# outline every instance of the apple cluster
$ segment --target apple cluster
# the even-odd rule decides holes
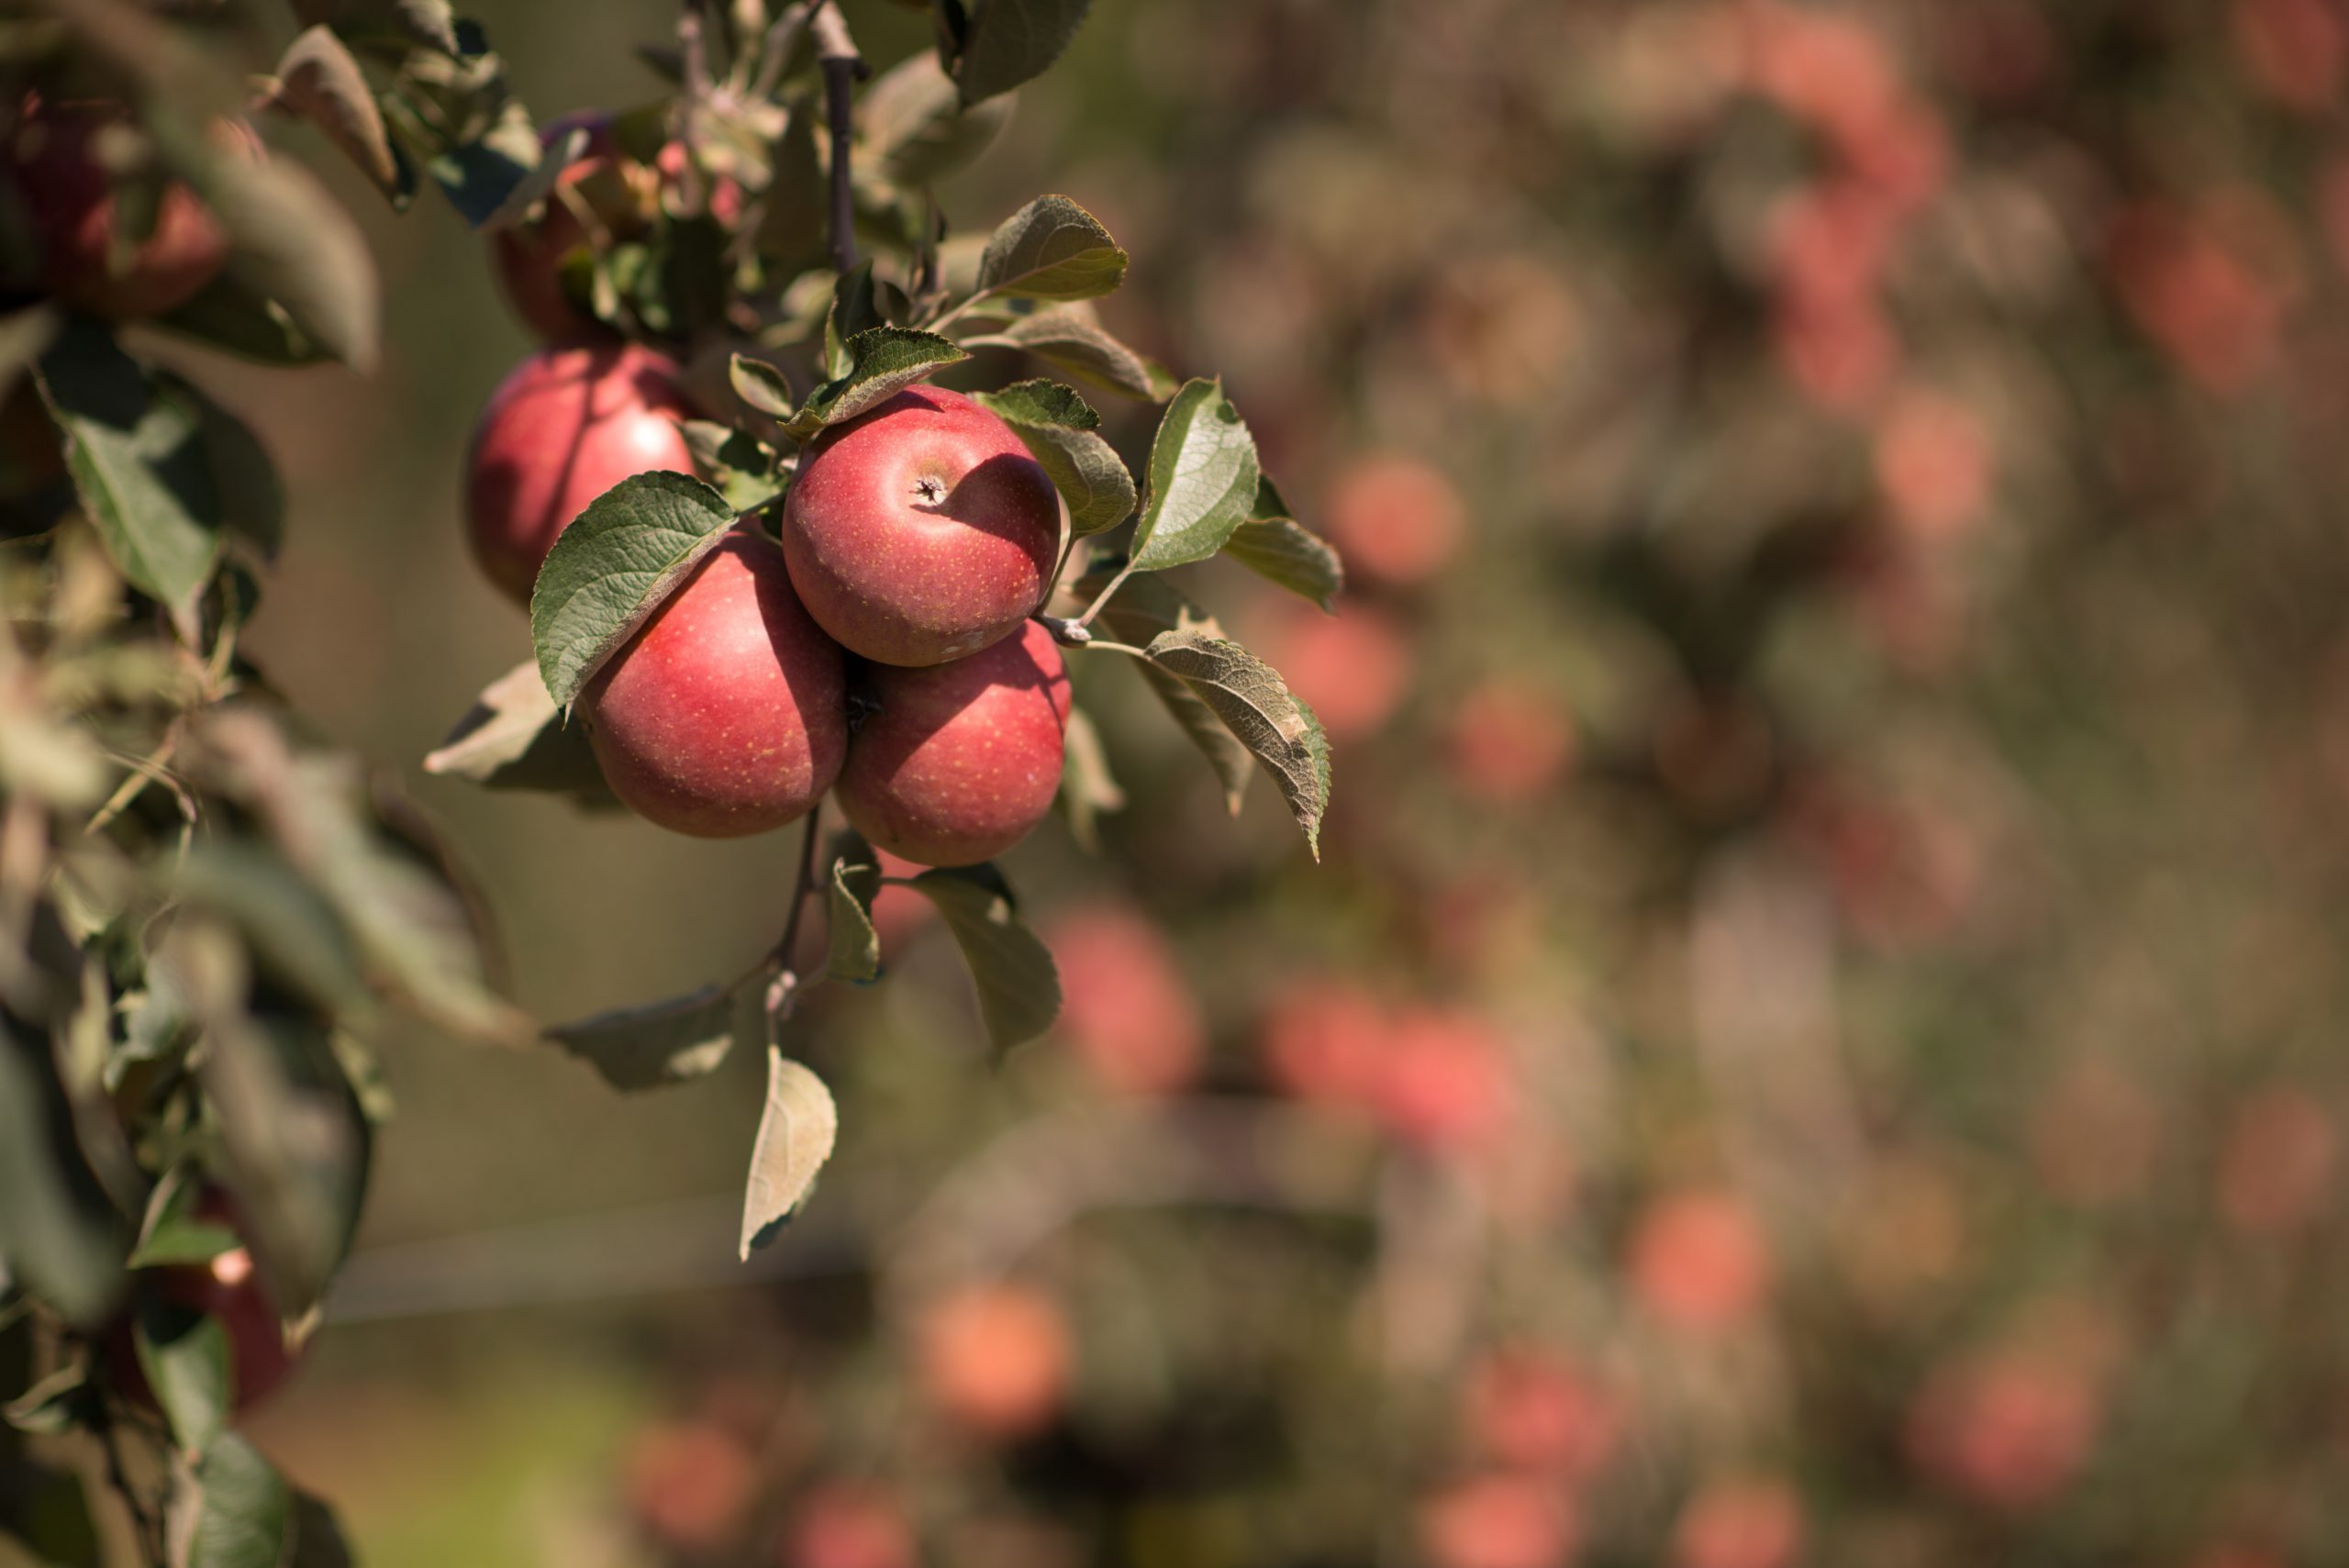
[[[651,822],[689,835],[723,839],[771,830],[806,816],[829,790],[852,825],[877,847],[925,866],[975,864],[1008,850],[1039,823],[1058,794],[1071,690],[1054,639],[1031,617],[1048,592],[1062,537],[1059,496],[1050,478],[1006,421],[959,393],[917,385],[826,431],[804,451],[774,536],[748,518],[697,564],[585,687],[579,706],[605,780],[621,801]],[[597,336],[562,293],[563,239],[579,232],[558,201],[538,227],[498,235],[498,272],[518,316],[557,340],[526,359],[492,395],[473,435],[464,495],[472,551],[492,584],[524,604],[559,533],[597,496],[636,473],[694,468],[680,422],[696,414],[680,363],[654,348]],[[629,190],[627,178],[607,178],[626,159],[592,142],[565,182]]]

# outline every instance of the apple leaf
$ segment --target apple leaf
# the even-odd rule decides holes
[[[1307,705],[1292,694],[1276,672],[1233,641],[1180,629],[1161,634],[1144,649],[1152,664],[1180,678],[1248,749],[1277,784],[1319,860],[1319,832],[1327,808],[1330,785],[1330,749],[1319,720]]]
[[[882,74],[860,96],[857,106],[864,141],[858,150],[858,167],[877,167],[891,184],[916,189],[926,187],[970,163],[988,148],[1009,120],[1008,101],[965,108],[955,83],[945,73],[932,51],[918,51]]]
[[[279,61],[271,106],[311,121],[387,196],[397,196],[400,187],[400,172],[378,104],[360,65],[341,39],[326,25],[314,25],[296,36]]]
[[[688,418],[678,422],[699,477],[720,491],[738,513],[746,514],[763,508],[785,493],[788,481],[776,450],[746,432],[715,421]]]
[[[589,1062],[615,1088],[630,1092],[690,1081],[717,1069],[732,1047],[738,1006],[732,994],[710,984],[685,995],[645,1006],[607,1011],[548,1029],[548,1037],[570,1053]]]
[[[1055,965],[1048,949],[1019,918],[1009,887],[991,864],[925,871],[909,884],[937,906],[958,944],[975,984],[982,1018],[993,1047],[999,1052],[1046,1032],[1059,1013],[1061,994]]]
[[[1058,800],[1077,842],[1087,853],[1099,853],[1098,817],[1123,809],[1127,797],[1114,777],[1097,728],[1082,708],[1072,708],[1066,728],[1063,776]]]
[[[1147,471],[1148,488],[1132,541],[1132,566],[1138,572],[1156,571],[1206,559],[1217,553],[1252,512],[1261,472],[1252,437],[1218,383],[1197,378],[1186,384],[1169,404],[1153,442]]]
[[[542,145],[536,163],[509,188],[476,227],[483,231],[493,231],[520,224],[555,194],[564,174],[584,153],[591,136],[584,127],[573,126],[551,142]]]
[[[983,252],[977,281],[979,296],[1009,296],[1063,301],[1088,299],[1113,292],[1122,281],[1130,260],[1103,226],[1078,204],[1063,195],[1044,195],[1030,203],[997,228]]]
[[[844,422],[872,409],[901,391],[970,356],[958,344],[938,334],[895,327],[878,327],[861,331],[844,340],[843,349],[850,368],[842,375],[815,390],[785,428],[789,433],[805,441],[829,425]]]
[[[133,1346],[139,1366],[165,1418],[176,1447],[189,1455],[202,1455],[225,1429],[231,1403],[231,1354],[226,1329],[219,1319],[192,1308],[150,1297],[139,1304],[133,1321]]]
[[[740,1254],[746,1261],[752,1250],[768,1244],[808,1198],[819,1171],[831,1154],[837,1138],[838,1110],[829,1089],[812,1071],[770,1046],[766,1096],[746,1185]]]
[[[192,183],[215,210],[231,239],[228,272],[257,295],[281,306],[295,328],[330,355],[363,373],[373,369],[380,343],[380,284],[369,245],[354,221],[313,173],[286,159],[257,163],[233,154],[214,153],[191,173]]]
[[[1222,553],[1262,577],[1334,613],[1334,598],[1343,590],[1343,566],[1336,549],[1296,521],[1277,488],[1268,477],[1261,477],[1252,517],[1227,539]]]
[[[583,729],[562,724],[538,665],[526,661],[484,689],[439,749],[428,754],[422,763],[427,773],[467,779],[487,788],[551,792],[569,795],[584,806],[616,806]]]
[[[252,291],[239,280],[225,273],[188,302],[151,325],[195,339],[256,363],[287,366],[315,364],[330,357],[295,328],[283,307]]]
[[[586,684],[730,529],[739,514],[719,492],[688,475],[659,471],[632,475],[599,496],[561,533],[538,574],[530,608],[536,658],[548,691],[559,709],[567,713]]]
[[[778,366],[736,352],[729,361],[729,381],[735,395],[752,408],[779,420],[788,420],[794,408],[788,381]]]
[[[963,103],[971,105],[1012,89],[1041,73],[1061,57],[1084,20],[1090,0],[977,0],[961,34],[952,67]]]
[[[1100,417],[1074,390],[1044,380],[1020,382],[999,392],[974,394],[975,400],[1006,420],[1052,481],[1068,507],[1073,533],[1083,538],[1114,528],[1132,514],[1137,500],[1133,479],[1115,451],[1096,431]]]
[[[1235,817],[1240,811],[1247,785],[1257,771],[1253,754],[1223,723],[1207,703],[1178,677],[1155,664],[1143,662],[1138,669],[1183,731],[1209,762],[1223,787],[1227,809]],[[1220,623],[1162,579],[1149,575],[1129,578],[1100,613],[1099,621],[1123,643],[1141,648],[1165,632],[1181,630],[1209,638],[1222,638]],[[1074,590],[1082,599],[1093,600],[1106,588],[1115,570],[1105,566],[1090,571]]]
[[[150,1198],[140,1233],[128,1262],[130,1268],[206,1262],[242,1244],[234,1230],[224,1225],[196,1218],[193,1213],[201,1185],[190,1168],[182,1167],[166,1173]]]
[[[1073,305],[1019,317],[996,331],[964,339],[966,347],[993,347],[1020,350],[1044,360],[1053,367],[1108,390],[1143,401],[1164,402],[1178,390],[1180,383],[1165,367],[1130,348],[1101,327],[1087,306]]]
[[[272,1464],[242,1437],[228,1432],[213,1444],[195,1467],[193,1485],[174,1486],[173,1561],[193,1568],[279,1568],[286,1562],[295,1527],[295,1498],[292,1489]]]
[[[878,976],[880,959],[877,936],[870,911],[879,890],[881,873],[876,855],[860,835],[846,831],[836,838],[832,847],[833,866],[829,884],[829,950],[826,976],[855,984],[869,983]]]

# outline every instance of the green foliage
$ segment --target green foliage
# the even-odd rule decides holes
[[[138,1363],[171,1429],[173,1440],[183,1453],[201,1459],[226,1428],[232,1395],[230,1350],[226,1328],[217,1318],[153,1298],[139,1302],[132,1331]]]
[[[770,1046],[766,1094],[747,1180],[739,1252],[745,1261],[752,1251],[770,1242],[811,1195],[817,1177],[833,1151],[838,1133],[838,1111],[829,1089],[812,1071]]]
[[[1081,539],[1114,528],[1132,515],[1137,501],[1134,482],[1112,447],[1096,432],[1100,417],[1074,390],[1050,382],[1028,380],[997,392],[977,394],[977,400],[1008,423],[1051,478],[1067,506],[1073,532]]]
[[[486,687],[440,746],[423,760],[426,773],[467,779],[489,788],[541,791],[566,795],[584,806],[617,806],[581,727],[564,724],[536,662],[525,662]]]
[[[1208,761],[1223,790],[1227,809],[1237,817],[1249,782],[1256,771],[1253,752],[1185,681],[1154,662],[1145,662],[1140,667],[1148,684],[1187,738]],[[1165,633],[1180,631],[1219,640],[1224,636],[1219,623],[1160,577],[1136,575],[1121,584],[1101,611],[1100,622],[1123,643],[1141,649]],[[1080,596],[1091,600],[1108,591],[1115,574],[1106,568],[1088,573],[1075,587]]]
[[[1062,55],[1083,21],[1091,0],[940,0],[941,15],[953,19],[944,27],[940,56],[952,70],[965,104],[973,104],[1007,92],[1042,73]]]
[[[1025,351],[1096,386],[1136,399],[1164,402],[1177,392],[1181,384],[1164,367],[1129,348],[1102,328],[1087,305],[1072,305],[1017,317],[994,332],[964,339],[965,347],[996,347]]]
[[[804,405],[785,424],[786,430],[798,439],[807,440],[829,426],[849,420],[876,406],[901,391],[968,357],[967,353],[952,340],[933,333],[898,327],[874,327],[848,337],[841,347],[847,369],[811,393]]]
[[[991,1045],[1000,1052],[1045,1033],[1059,1012],[1061,995],[1056,971],[1050,951],[1019,917],[1009,886],[992,865],[924,871],[907,884],[936,906],[961,950],[976,987],[981,1014]]]
[[[1309,707],[1290,692],[1276,672],[1235,643],[1194,630],[1172,630],[1152,639],[1145,650],[1152,666],[1177,677],[1206,705],[1275,780],[1318,859],[1319,830],[1330,795],[1330,748],[1320,725]]]
[[[688,995],[649,1005],[611,1010],[548,1029],[550,1040],[591,1064],[616,1088],[630,1092],[688,1081],[711,1072],[722,1062],[733,1044],[737,1004],[733,994],[716,986],[705,986]]]
[[[1130,548],[1133,571],[1157,571],[1205,559],[1217,553],[1252,514],[1261,476],[1253,439],[1217,382],[1195,380],[1186,384],[1168,405],[1153,441],[1147,469],[1148,487]]]
[[[881,868],[869,845],[853,832],[844,832],[836,839],[831,851],[832,866],[827,890],[829,947],[826,977],[855,984],[869,983],[880,973],[879,943],[870,910],[881,883]]]
[[[562,531],[541,567],[532,598],[531,628],[539,667],[556,707],[567,713],[584,686],[732,528],[738,513],[718,492],[691,476],[658,472],[635,475],[600,496]]]
[[[1252,516],[1226,540],[1222,554],[1275,584],[1316,603],[1334,615],[1336,596],[1344,590],[1344,568],[1336,549],[1295,520],[1286,503],[1269,478],[1261,478]]]
[[[1026,298],[1063,302],[1091,299],[1113,292],[1123,280],[1130,258],[1092,215],[1065,196],[1047,195],[1028,204],[996,228],[982,255],[977,280],[976,298]]]

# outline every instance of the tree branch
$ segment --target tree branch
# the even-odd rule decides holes
[[[816,51],[824,80],[830,156],[830,254],[835,272],[843,276],[856,264],[851,144],[852,136],[852,95],[854,83],[869,75],[837,3],[825,3],[813,12],[811,25]]]

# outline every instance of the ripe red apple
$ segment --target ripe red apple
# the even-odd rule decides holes
[[[497,230],[491,239],[495,272],[515,313],[540,339],[551,343],[610,337],[612,331],[570,297],[563,285],[564,265],[569,255],[591,238],[571,204],[583,204],[607,233],[625,239],[640,232],[650,220],[656,199],[657,177],[620,151],[608,111],[581,111],[551,120],[541,130],[541,144],[550,147],[575,129],[586,129],[589,137],[579,157],[566,166],[538,220]]]
[[[825,1482],[806,1492],[794,1509],[780,1560],[782,1568],[915,1568],[920,1560],[918,1541],[903,1506],[885,1490],[843,1482]]]
[[[869,696],[875,705],[852,737],[835,793],[849,820],[875,846],[925,866],[968,865],[992,858],[1021,840],[1050,811],[1059,788],[1071,692],[1062,658],[1050,634],[1031,621],[1021,633],[962,660],[921,669],[877,666],[870,671]]]
[[[1168,1094],[1196,1079],[1207,1052],[1207,1023],[1179,960],[1161,929],[1137,910],[1119,902],[1097,900],[1063,910],[1041,933],[1057,960],[1063,993],[1059,1031],[1097,1079],[1114,1092],[1139,1095]]]
[[[1024,1438],[1049,1424],[1063,1405],[1074,1353],[1066,1322],[1055,1301],[1029,1286],[1003,1284],[965,1288],[936,1303],[918,1322],[915,1350],[921,1385],[931,1402],[950,1418],[981,1435],[1000,1439]]]
[[[1009,635],[1039,606],[1059,544],[1059,501],[1051,481],[1004,420],[958,393],[918,385],[820,436],[808,450],[787,499],[783,539],[794,583],[817,622],[852,651],[886,665],[928,666],[972,654]]]
[[[754,1456],[725,1429],[707,1421],[649,1425],[633,1437],[624,1460],[624,1489],[629,1510],[645,1532],[662,1544],[684,1554],[703,1554],[718,1551],[737,1534],[755,1498],[760,1479]]]
[[[1774,1480],[1723,1480],[1708,1485],[1688,1501],[1674,1525],[1670,1559],[1675,1568],[1790,1568],[1804,1557],[1805,1515],[1800,1498],[1787,1484]]]
[[[1767,1241],[1749,1210],[1732,1193],[1695,1189],[1657,1198],[1636,1218],[1626,1264],[1633,1296],[1656,1319],[1691,1334],[1721,1333],[1739,1326],[1759,1311],[1769,1285],[1771,1261]]]
[[[623,802],[654,824],[696,837],[729,838],[770,830],[806,815],[839,774],[846,743],[844,668],[840,651],[806,615],[794,594],[780,552],[772,542],[745,528],[722,542],[587,684],[582,697],[591,744],[607,783]]]
[[[676,362],[639,344],[545,350],[524,360],[495,391],[475,426],[468,463],[466,517],[473,554],[489,578],[511,596],[527,605],[540,567],[558,535],[590,502],[628,476],[655,469],[691,473],[693,460],[677,421],[695,413],[679,388]]]
[[[1455,1482],[1424,1501],[1419,1507],[1419,1534],[1426,1560],[1436,1568],[1551,1568],[1572,1558],[1581,1533],[1577,1512],[1566,1496],[1537,1477],[1494,1473]]]
[[[121,263],[115,255],[117,206],[113,178],[101,157],[103,138],[112,130],[129,135],[128,116],[119,106],[104,103],[48,104],[30,95],[7,148],[8,167],[36,233],[44,285],[68,306],[100,316],[121,318],[163,315],[184,304],[215,280],[228,259],[228,239],[211,212],[187,185],[176,180],[164,184],[149,236]]]
[[[1333,484],[1328,500],[1328,527],[1349,568],[1376,581],[1406,587],[1421,584],[1440,573],[1456,554],[1469,532],[1466,507],[1458,491],[1442,473],[1419,461],[1396,454],[1371,454],[1355,461]]]
[[[178,1264],[141,1271],[137,1276],[141,1292],[170,1306],[218,1319],[228,1340],[232,1410],[241,1411],[273,1393],[292,1371],[297,1359],[285,1344],[281,1314],[261,1279],[251,1253],[240,1245],[201,1263]],[[137,1355],[132,1318],[125,1318],[105,1344],[107,1362],[117,1389],[127,1400],[152,1411],[160,1408]],[[204,1223],[235,1227],[236,1215],[225,1192],[213,1188],[199,1197],[195,1216]]]

